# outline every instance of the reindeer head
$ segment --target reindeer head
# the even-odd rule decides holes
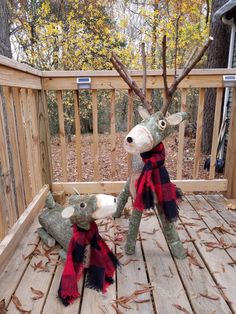
[[[124,147],[127,152],[131,154],[139,154],[150,150],[158,144],[173,131],[173,126],[177,125],[187,118],[187,114],[184,112],[179,112],[171,115],[166,118],[161,110],[151,115],[148,112],[145,108],[140,106],[138,110],[141,117],[142,117],[143,121],[132,129],[126,137],[124,143]]]
[[[112,196],[103,194],[98,194],[96,195],[74,195],[70,196],[69,201],[69,206],[64,209],[61,214],[63,218],[69,218],[72,224],[76,224],[85,229],[89,229],[90,223],[95,220],[104,218],[112,215],[116,210],[116,198]]]

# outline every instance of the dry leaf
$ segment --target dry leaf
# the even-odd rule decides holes
[[[117,314],[125,314],[123,312],[118,309],[115,305],[116,304],[112,304],[112,306],[115,310]]]
[[[227,204],[227,208],[231,210],[236,210],[236,204],[232,203],[228,203],[230,204]]]
[[[218,232],[223,234],[226,233],[233,235],[235,235],[235,233],[229,229],[227,228],[222,224],[220,226],[216,226],[210,230],[213,231],[215,230],[218,231]]]
[[[136,259],[130,259],[132,258],[128,259],[122,264],[125,266],[129,264],[131,262],[135,262],[140,260]]]
[[[189,239],[185,239],[183,242],[182,240],[183,245],[185,243],[194,242],[197,240],[193,238]]]
[[[189,314],[191,313],[188,311],[188,310],[181,306],[177,304],[172,304],[172,306],[173,306],[184,313]]]
[[[22,308],[22,305],[20,301],[17,296],[13,295],[12,296],[12,300],[16,307],[20,312],[22,314],[30,314],[31,312],[31,310],[26,310]]]
[[[161,250],[164,252],[164,250],[160,243],[156,240],[154,240],[157,245],[160,249]]]
[[[35,288],[31,287],[30,288],[33,293],[34,294],[36,295],[32,297],[33,300],[37,300],[43,297],[44,295],[44,293],[42,291],[34,289]]]
[[[199,229],[195,232],[198,234],[203,231],[208,229],[204,227]]]
[[[181,222],[180,224],[184,226],[192,226],[190,227],[195,226],[199,226],[197,224],[189,222]]]
[[[210,296],[207,294],[200,293],[201,296],[209,299],[217,301],[215,300],[219,300],[219,296],[213,297],[215,296]]]
[[[188,257],[189,257],[188,259],[189,263],[190,263],[200,268],[201,269],[205,268],[199,263],[195,254],[193,250],[191,251],[187,250],[187,252],[186,252]]]
[[[146,293],[151,292],[154,288],[153,286],[149,285],[144,288],[145,289],[136,290],[131,294],[126,296],[122,296],[115,300],[116,304],[121,306],[127,309],[131,309],[131,307],[127,304],[129,303],[136,300],[137,296]]]
[[[159,229],[153,229],[153,231],[151,232],[146,231],[142,231],[142,233],[145,233],[150,235],[154,235],[158,230]]]
[[[38,249],[36,247],[33,251],[26,256],[22,255],[24,260],[29,259],[30,259],[35,256],[35,257],[40,256],[42,256],[42,252]]]
[[[7,310],[6,308],[5,299],[2,299],[0,302],[0,314],[6,314]]]

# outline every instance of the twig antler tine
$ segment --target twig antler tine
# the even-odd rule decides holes
[[[162,59],[163,69],[163,73],[164,89],[164,93],[163,106],[161,110],[165,116],[167,109],[169,105],[170,101],[168,101],[169,97],[169,90],[167,80],[167,73],[166,56],[166,35],[163,36],[162,45]]]
[[[113,52],[112,51],[112,56],[110,60],[113,65],[117,71],[127,84],[130,88],[130,89],[134,91],[135,93],[140,99],[142,103],[146,108],[151,115],[153,111],[153,110],[152,106],[148,103],[142,89],[140,89],[135,81],[133,80],[128,72],[128,71],[119,59],[117,55]]]
[[[145,97],[146,100],[146,94],[147,78],[147,74],[146,57],[145,48],[145,44],[146,43],[142,42],[141,47],[142,60],[143,70],[143,93]]]
[[[209,37],[209,38],[205,44],[194,59],[193,61],[189,60],[186,64],[181,74],[177,77],[175,79],[168,90],[167,95],[168,95],[167,100],[168,101],[164,101],[163,106],[161,109],[161,110],[164,116],[165,115],[167,111],[171,101],[171,99],[179,84],[189,73],[194,67],[201,59],[208,48],[212,42],[213,41],[213,37]],[[164,67],[163,69],[163,78],[164,76]],[[196,52],[194,50],[193,57]],[[164,82],[164,87],[165,85],[165,80]],[[164,57],[164,52],[163,55]],[[164,65],[164,60],[163,63]]]

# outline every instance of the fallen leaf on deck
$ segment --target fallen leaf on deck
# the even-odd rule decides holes
[[[125,314],[123,312],[118,309],[115,305],[116,304],[112,304],[112,306],[115,310],[117,314]]]
[[[208,229],[204,227],[199,229],[195,232],[198,234],[203,231]]]
[[[138,259],[134,259],[130,258],[131,259],[127,259],[122,265],[126,266],[127,265],[132,262],[140,261]]]
[[[235,235],[235,233],[231,231],[231,230],[227,228],[222,224],[220,226],[216,226],[210,230],[213,231],[215,230],[218,231],[218,232],[223,234],[226,233],[233,235]]]
[[[230,204],[227,204],[227,208],[231,210],[236,210],[236,204],[232,203],[228,203]]]
[[[37,300],[43,297],[44,295],[44,293],[42,291],[34,289],[35,288],[31,287],[30,288],[34,295],[35,293],[35,296],[31,298],[34,300]]]
[[[201,269],[205,268],[199,263],[195,254],[194,251],[187,250],[186,254],[187,253],[189,263],[194,265],[200,268]]]
[[[137,304],[137,296],[146,293],[151,292],[154,288],[153,286],[149,285],[143,289],[137,290],[136,290],[131,294],[126,296],[122,296],[117,299],[114,301],[116,304],[121,306],[127,309],[131,309],[131,308],[128,304],[131,302],[136,302]]]
[[[118,260],[119,259],[120,259],[125,255],[121,252],[115,254]]]
[[[154,241],[159,248],[164,252],[164,250],[160,243],[156,240],[154,240]]]
[[[51,260],[50,254],[51,255],[53,255],[53,251],[58,248],[54,247],[56,246],[52,247],[48,249],[45,250],[44,255],[50,262]],[[56,255],[58,254],[57,252]]]
[[[35,256],[35,257],[40,256],[42,256],[42,252],[38,249],[36,247],[33,251],[26,256],[22,255],[24,260],[29,259],[30,259]]]
[[[173,306],[179,310],[187,314],[191,314],[190,313],[188,310],[181,306],[177,304],[172,304],[172,306]]]
[[[0,302],[0,314],[5,314],[7,311],[5,301],[5,299],[2,299]]]
[[[232,266],[236,265],[236,260],[232,261],[227,263],[227,264]]]
[[[12,300],[16,307],[20,312],[22,314],[30,314],[31,312],[31,310],[26,310],[22,308],[22,305],[20,301],[17,296],[13,295],[12,296]]]
[[[199,226],[197,224],[189,222],[181,222],[180,224],[184,226]]]
[[[142,233],[145,233],[150,235],[154,235],[158,230],[159,229],[153,229],[153,231],[151,232],[146,231],[142,231]]]
[[[217,301],[215,300],[219,300],[219,296],[213,297],[215,296],[209,296],[208,294],[200,293],[201,296],[209,299]]]
[[[186,240],[182,241],[183,245],[185,243],[194,242],[197,240],[195,239],[184,239]]]

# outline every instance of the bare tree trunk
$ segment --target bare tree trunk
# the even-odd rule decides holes
[[[214,40],[208,51],[208,55],[207,68],[227,68],[229,46],[230,40],[230,27],[224,24],[221,20],[217,19],[215,22],[211,21],[210,31],[210,35],[214,37]],[[209,154],[211,150],[212,136],[213,130],[214,116],[216,96],[216,92],[215,89],[207,89],[205,96],[205,101],[203,123],[203,136],[202,149],[204,153]],[[211,17],[212,18],[215,12],[229,0],[213,0],[212,4]]]
[[[10,41],[10,32],[8,18],[8,13],[7,0],[1,0],[0,3],[0,55],[2,55],[12,58],[11,48]]]

